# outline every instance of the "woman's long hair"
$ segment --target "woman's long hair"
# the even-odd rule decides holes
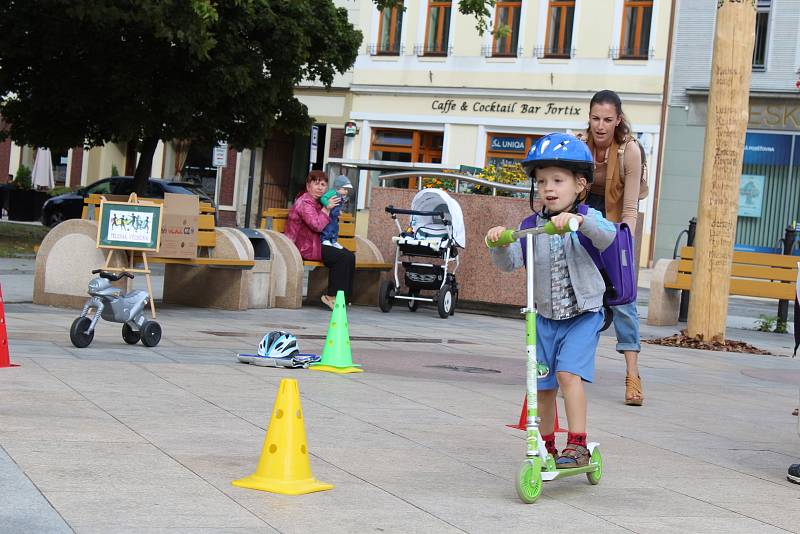
[[[617,144],[622,144],[631,131],[630,125],[623,111],[621,100],[617,93],[611,90],[602,90],[594,94],[590,102],[590,114],[592,107],[596,104],[612,104],[615,108],[617,115],[621,118],[620,122],[615,128],[614,135],[614,139]],[[587,135],[591,144],[593,144],[591,125],[587,129]]]

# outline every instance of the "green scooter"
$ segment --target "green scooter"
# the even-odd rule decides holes
[[[528,401],[526,427],[527,434],[526,443],[527,447],[526,456],[519,469],[516,480],[516,490],[519,497],[524,503],[534,503],[541,494],[543,482],[554,480],[584,473],[592,485],[598,484],[602,476],[603,463],[598,443],[593,442],[586,444],[591,456],[589,464],[582,467],[557,469],[555,459],[546,449],[539,431],[539,421],[537,403],[537,379],[547,377],[550,371],[546,365],[537,363],[536,350],[536,313],[533,300],[533,268],[527,268],[527,306],[521,311],[525,314],[527,363],[527,397]],[[556,229],[549,220],[544,226],[517,231],[511,230],[504,231],[498,240],[493,242],[486,240],[487,246],[491,248],[509,245],[524,237],[527,258],[533,258],[533,236],[543,233],[550,235],[565,233]],[[578,221],[574,218],[570,220],[570,231],[578,231]]]

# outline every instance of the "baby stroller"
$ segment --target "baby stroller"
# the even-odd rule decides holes
[[[379,293],[379,306],[382,311],[389,313],[395,300],[406,300],[409,311],[416,311],[420,301],[436,303],[440,317],[445,318],[454,314],[459,292],[455,274],[459,263],[458,248],[465,248],[465,232],[462,212],[459,204],[442,189],[422,189],[412,200],[411,209],[399,209],[389,205],[385,208],[397,225],[399,235],[391,238],[396,248],[393,281],[383,280]],[[404,231],[397,218],[398,214],[411,216],[408,225]],[[429,258],[443,260],[440,264],[415,261],[411,258]],[[401,264],[404,270],[403,280],[407,289],[401,289],[399,270]],[[423,291],[434,292],[430,297],[422,296]]]

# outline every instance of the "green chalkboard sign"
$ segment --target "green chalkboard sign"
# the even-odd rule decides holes
[[[98,222],[97,248],[124,249],[158,252],[160,244],[162,213],[162,205],[148,203],[136,204],[132,203],[103,201],[100,206]]]

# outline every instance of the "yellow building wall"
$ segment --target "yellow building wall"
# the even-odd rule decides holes
[[[468,125],[450,125],[446,136],[447,150],[446,159],[442,162],[447,166],[456,168],[460,165],[465,164],[469,164],[465,161],[471,161],[473,157],[468,154],[474,154],[476,150],[478,142],[478,130],[474,126]]]
[[[524,20],[520,30],[522,58],[483,58],[482,49],[492,43],[490,35],[480,36],[477,31],[475,18],[458,13],[455,1],[451,16],[451,37],[452,55],[446,58],[432,57],[418,57],[413,54],[414,46],[424,44],[424,23],[428,2],[406,2],[402,31],[405,54],[399,57],[369,56],[354,69],[353,84],[434,87],[498,88],[524,90],[589,91],[610,88],[626,93],[660,94],[663,87],[664,63],[667,48],[670,2],[666,0],[655,0],[651,28],[654,57],[650,61],[609,60],[609,47],[619,47],[624,3],[620,0],[578,0],[572,46],[577,52],[572,60],[534,59],[532,50],[544,42],[546,29],[546,13],[540,2],[523,2]],[[365,44],[377,44],[379,19],[372,0],[361,0],[361,27],[365,37]],[[397,68],[377,68],[392,64]]]
[[[118,145],[114,143],[106,143],[104,146],[91,148],[84,156],[88,158],[88,162],[86,175],[82,181],[82,185],[90,184],[100,179],[111,176],[112,172],[112,166],[115,165],[120,174],[123,174],[125,169],[125,156],[124,145]]]

